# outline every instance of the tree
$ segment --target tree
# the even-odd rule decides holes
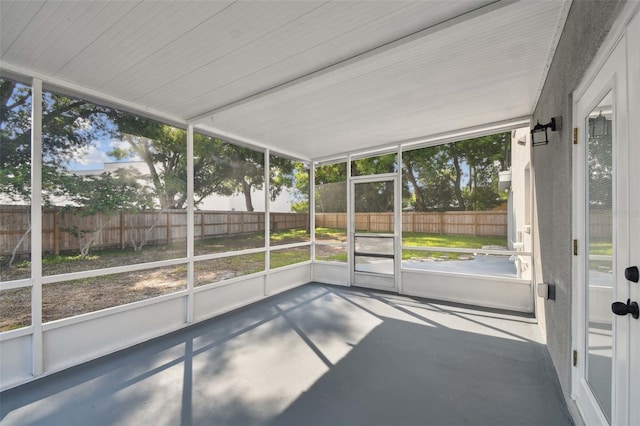
[[[158,196],[161,209],[181,209],[186,207],[186,131],[148,119],[116,111],[111,114],[121,135],[121,139],[127,142],[128,149],[116,149],[109,153],[118,159],[139,158],[147,165],[153,185]],[[247,211],[254,211],[252,192],[264,188],[264,154],[251,149],[230,144],[218,139],[195,133],[194,138],[194,189],[196,205],[212,194],[226,196],[243,194]],[[273,171],[270,194],[273,200],[291,180],[290,175],[293,169],[290,161],[273,155],[270,162]]]
[[[403,153],[403,175],[412,194],[411,201],[414,209],[419,211],[474,210],[485,210],[493,208],[501,202],[502,195],[498,190],[498,172],[505,167],[505,147],[510,141],[510,136],[507,132],[438,146],[424,148]]]
[[[136,178],[125,169],[120,169],[113,173],[104,172],[99,175],[80,176],[73,174],[66,176],[66,182],[64,188],[64,195],[66,199],[65,208],[71,210],[79,216],[84,217],[104,215],[107,219],[95,228],[80,228],[75,225],[61,229],[77,238],[81,259],[85,259],[88,255],[90,249],[97,237],[116,215],[122,211],[134,212],[148,208],[149,197],[141,196],[142,189]]]
[[[113,130],[109,125],[109,121],[105,114],[108,109],[53,93],[48,92],[43,95],[42,136],[42,197],[44,206],[51,205],[51,194],[60,193],[66,180],[63,175],[67,164],[79,150],[91,144],[93,140],[101,135],[108,135]],[[32,99],[30,87],[9,79],[0,79],[0,193],[12,201],[27,205],[31,204],[31,117]],[[18,248],[30,233],[31,224],[23,234],[14,248],[8,266],[14,262]]]

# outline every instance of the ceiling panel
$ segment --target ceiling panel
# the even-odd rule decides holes
[[[13,72],[38,73],[66,83],[75,90],[84,88],[182,121],[214,110],[213,118],[202,123],[213,129],[309,158],[405,140],[530,114],[568,4],[564,0],[504,2],[486,0],[424,1],[150,1],[0,0],[0,65]]]
[[[331,155],[346,147],[355,150],[528,115],[532,110],[539,81],[542,77],[561,4],[548,2],[546,8],[537,3],[527,2],[491,12],[491,19],[481,16],[362,60],[340,69],[214,114],[208,125],[256,140],[289,152],[303,152],[313,158]]]

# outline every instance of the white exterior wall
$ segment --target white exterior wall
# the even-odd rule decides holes
[[[512,131],[511,156],[511,186],[509,190],[510,204],[511,211],[509,211],[511,228],[508,233],[510,239],[509,247],[517,251],[532,252],[531,221],[531,175],[530,168],[531,149],[529,141],[530,135],[528,127]],[[521,279],[532,280],[532,260],[530,256],[519,256]]]

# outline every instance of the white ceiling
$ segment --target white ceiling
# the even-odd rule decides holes
[[[197,118],[195,122],[213,132],[253,142],[308,159],[323,157],[531,115],[568,10],[569,0],[497,2],[475,0],[423,1],[150,1],[0,1],[0,64],[5,70],[48,77],[77,90],[101,94],[127,105],[184,121]]]

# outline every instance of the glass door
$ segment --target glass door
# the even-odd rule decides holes
[[[397,261],[396,256],[397,246],[398,226],[395,209],[396,191],[396,177],[382,178],[376,175],[375,177],[357,178],[352,179],[351,221],[352,239],[352,285],[387,290],[396,290],[396,277]]]
[[[614,243],[613,191],[614,193],[613,136],[612,130],[614,119],[612,105],[612,91],[608,91],[596,106],[585,116],[586,143],[587,155],[586,162],[587,180],[586,231],[585,240],[586,260],[586,316],[585,320],[586,334],[586,373],[585,378],[594,396],[607,419],[611,421],[612,403],[613,317],[610,307],[614,299],[613,291],[616,285],[615,262],[617,248]]]
[[[638,369],[637,350],[638,314],[634,315],[634,305],[637,301],[637,284],[633,283],[631,269],[639,261],[633,257],[638,251],[638,240],[631,231],[638,228],[638,215],[633,213],[637,206],[637,167],[632,157],[638,151],[629,138],[627,117],[629,105],[625,63],[625,43],[619,43],[590,84],[577,101],[576,116],[580,138],[575,146],[575,181],[576,237],[579,242],[574,273],[577,297],[575,324],[577,356],[574,360],[574,395],[587,424],[630,424],[630,413],[637,404],[631,400],[637,381]]]

